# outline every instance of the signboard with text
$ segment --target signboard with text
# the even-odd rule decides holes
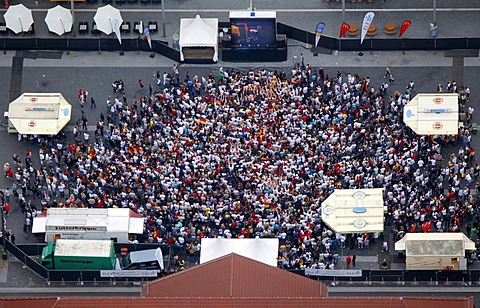
[[[316,276],[335,277],[362,277],[362,270],[340,270],[320,269],[316,269],[306,268],[305,271],[305,275],[310,276]]]

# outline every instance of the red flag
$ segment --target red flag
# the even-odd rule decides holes
[[[199,122],[204,125],[207,124],[207,120],[206,119],[202,117],[202,118],[199,119]]]
[[[340,36],[340,38],[344,36],[346,32],[350,29],[350,25],[346,23],[343,23],[341,27],[340,34],[339,38]]]
[[[408,28],[411,25],[411,21],[409,20],[405,20],[402,24],[400,29],[399,36],[400,38],[403,34]]]

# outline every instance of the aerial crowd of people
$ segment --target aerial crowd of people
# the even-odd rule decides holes
[[[465,226],[469,236],[475,236],[479,221],[472,192],[480,171],[471,142],[472,135],[469,124],[473,111],[460,101],[461,107],[468,114],[457,136],[418,136],[403,123],[402,107],[412,98],[416,86],[411,81],[402,92],[389,90],[389,84],[395,81],[389,69],[384,83],[377,88],[368,78],[354,74],[326,74],[323,68],[315,70],[307,65],[297,65],[291,72],[223,70],[203,76],[185,74],[182,79],[177,66],[170,74],[158,74],[159,88],[130,103],[123,94],[125,88],[137,86],[114,81],[113,92],[98,120],[92,138],[84,120],[77,122],[74,141],[58,137],[42,140],[44,144],[38,154],[27,153],[24,161],[16,156],[13,164],[4,166],[5,175],[13,180],[12,192],[31,222],[36,211],[51,207],[128,207],[145,216],[144,233],[131,241],[169,243],[193,261],[201,248],[201,239],[205,237],[243,238],[252,237],[277,237],[280,241],[278,265],[283,268],[334,268],[339,258],[339,249],[368,249],[369,244],[379,241],[379,234],[344,235],[333,232],[321,220],[321,204],[335,189],[384,188],[384,199],[388,209],[386,224],[391,225],[397,240],[408,232],[457,232]],[[450,83],[439,91],[464,92]],[[444,158],[446,150],[452,154]]]

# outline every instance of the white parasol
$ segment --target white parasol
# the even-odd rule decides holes
[[[6,23],[6,27],[13,31],[16,34],[23,32],[28,32],[29,29],[34,22],[31,10],[26,7],[22,4],[18,4],[16,5],[11,5],[8,9],[6,13],[4,14],[4,18]]]
[[[98,30],[108,35],[115,31],[114,26],[116,24],[120,25],[123,21],[122,17],[119,10],[109,5],[98,8],[94,18]]]
[[[66,33],[71,31],[73,23],[73,19],[70,10],[67,9],[59,5],[48,10],[45,20],[49,30],[50,31],[60,36]]]

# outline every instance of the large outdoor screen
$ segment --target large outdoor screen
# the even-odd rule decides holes
[[[276,18],[230,18],[231,28],[231,42],[232,48],[271,48],[275,47],[276,41]]]

